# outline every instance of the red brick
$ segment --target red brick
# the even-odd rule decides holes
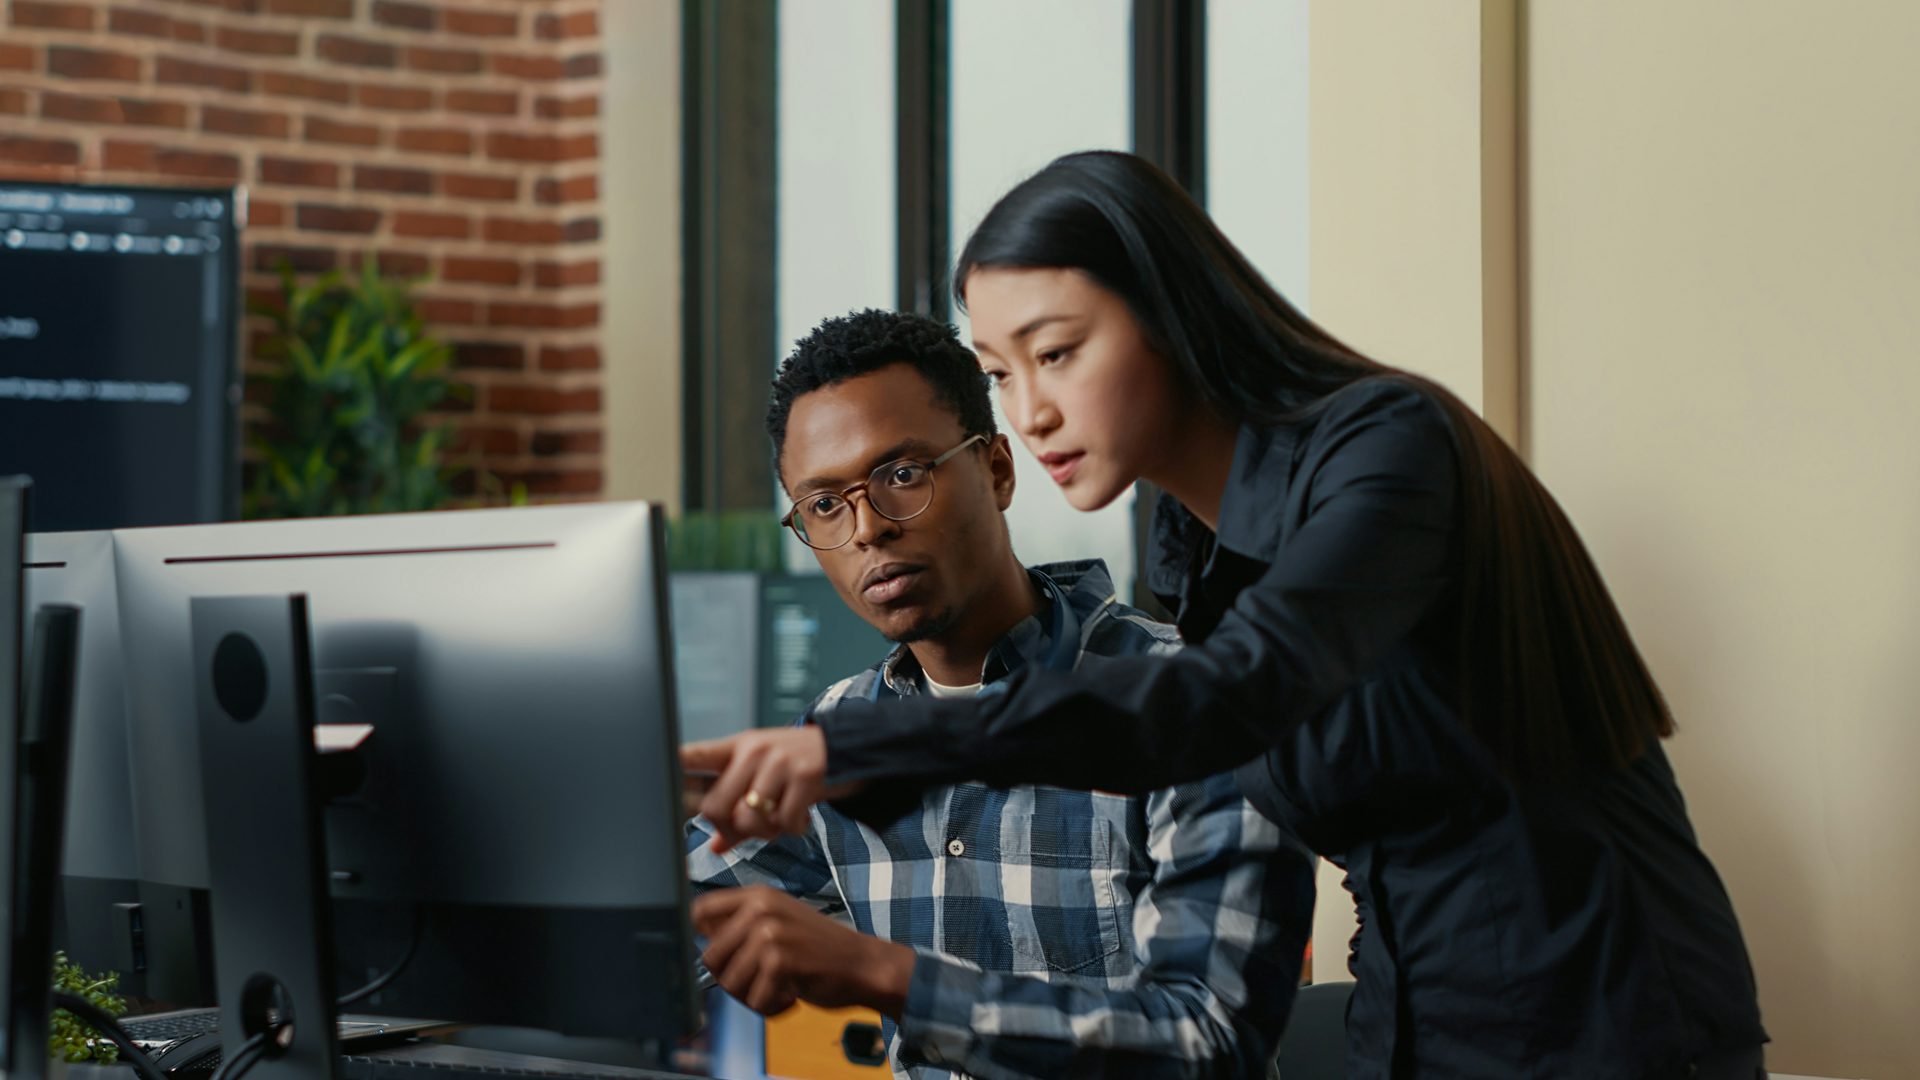
[[[78,144],[68,140],[48,139],[19,136],[0,135],[0,161],[46,165],[78,165],[80,161],[80,149]]]
[[[459,129],[433,128],[429,129],[407,129],[399,131],[395,138],[395,146],[400,149],[423,153],[463,156],[469,156],[473,150],[473,136],[467,131]]]
[[[354,14],[354,0],[265,0],[266,13],[277,14],[322,17],[340,19],[351,19]]]
[[[170,56],[163,55],[156,58],[155,79],[158,83],[207,87],[235,93],[248,93],[252,88],[252,75],[247,70],[224,65],[208,64],[184,60]]]
[[[602,74],[602,58],[597,52],[572,56],[566,59],[564,69],[565,77],[572,79],[593,78]]]
[[[519,96],[517,92],[503,92],[472,90],[450,90],[446,92],[445,107],[450,111],[488,115],[516,115],[519,110]]]
[[[29,105],[29,99],[26,91],[12,88],[0,88],[0,114],[17,115],[26,115]]]
[[[537,181],[534,190],[534,198],[536,202],[549,205],[577,202],[589,202],[597,200],[599,196],[597,173],[564,179],[544,178]]]
[[[92,7],[83,4],[46,2],[42,0],[11,0],[11,23],[16,26],[87,32],[94,30],[95,12]]]
[[[470,383],[450,379],[447,389],[449,393],[435,406],[435,412],[441,414],[463,414],[472,413],[475,409],[478,396],[476,387]]]
[[[398,61],[398,50],[393,46],[339,34],[322,34],[317,39],[317,55],[324,60],[348,66],[375,68],[394,68]]]
[[[380,129],[373,125],[342,123],[318,116],[308,116],[305,126],[305,139],[310,142],[331,143],[366,147],[378,145],[380,141]]]
[[[109,30],[114,33],[161,38],[172,38],[174,20],[164,14],[134,7],[114,7],[109,14]]]
[[[300,41],[297,34],[243,29],[231,27],[220,27],[215,30],[214,42],[217,47],[226,51],[267,56],[298,56]]]
[[[201,111],[201,127],[205,132],[264,138],[287,138],[291,132],[291,117],[286,114],[204,105]]]
[[[34,48],[0,40],[0,70],[32,71],[37,68],[38,52]]]
[[[41,116],[47,119],[77,122],[137,126],[153,126],[185,128],[187,119],[187,107],[179,103],[147,101],[122,97],[91,97],[46,91],[41,94]]]
[[[538,367],[547,371],[572,371],[597,370],[602,366],[598,347],[588,346],[561,347],[549,346],[541,348]]]
[[[76,79],[138,81],[141,76],[141,62],[138,57],[118,52],[51,45],[47,50],[47,70],[53,74]]]
[[[426,255],[414,252],[394,251],[380,251],[374,256],[377,267],[382,275],[405,277],[424,277],[431,271],[431,259]]]
[[[357,190],[390,192],[402,194],[427,195],[432,193],[434,185],[433,173],[421,169],[358,165],[354,169],[354,186]]]
[[[597,136],[590,134],[564,136],[543,134],[526,134],[495,132],[487,136],[486,151],[489,157],[501,160],[548,163],[590,159],[598,156]]]
[[[338,264],[337,252],[322,248],[254,244],[252,248],[252,265],[256,271],[278,271],[283,262],[297,272],[306,273],[334,269]]]
[[[519,244],[554,244],[562,242],[564,234],[561,226],[553,222],[488,217],[484,223],[483,236],[488,242]]]
[[[268,71],[262,74],[261,85],[264,92],[273,96],[294,97],[343,105],[349,102],[351,94],[351,85],[342,81]]]
[[[110,140],[104,143],[102,151],[102,165],[109,170],[152,171],[155,167],[156,148],[149,144]]]
[[[510,12],[487,12],[464,9],[449,9],[443,13],[443,28],[450,33],[471,36],[496,37],[513,37],[519,34],[518,14]]]
[[[599,115],[599,98],[596,94],[581,97],[567,98],[542,96],[535,101],[535,115],[544,119],[572,119],[591,118]]]
[[[162,174],[227,181],[238,181],[241,176],[240,158],[232,154],[189,151],[165,147],[155,154],[155,169]]]
[[[437,11],[433,8],[422,4],[401,2],[397,0],[375,0],[372,7],[372,18],[375,23],[410,30],[433,31],[437,24]]]
[[[259,11],[259,0],[186,0],[186,2],[202,7],[219,9],[234,13],[255,14]]]
[[[395,214],[393,221],[393,231],[396,236],[425,238],[466,239],[471,235],[471,222],[467,215],[413,211],[400,211]]]
[[[540,288],[546,289],[565,288],[598,284],[601,279],[601,268],[599,260],[586,260],[573,263],[539,262],[535,267],[535,284]]]
[[[565,76],[565,64],[559,58],[543,54],[524,55],[520,54],[496,54],[490,58],[493,73],[508,77],[541,80],[557,80]]]
[[[430,323],[446,325],[471,325],[476,322],[478,310],[474,302],[438,297],[425,297],[417,299],[416,308],[424,320]]]
[[[542,40],[558,40],[598,36],[599,31],[597,11],[587,10],[564,15],[545,14],[535,20],[535,35]]]
[[[513,260],[447,256],[442,260],[441,279],[448,282],[462,282],[514,286],[518,285],[521,277],[520,264]]]
[[[600,454],[603,450],[602,432],[598,430],[576,431],[541,431],[534,434],[531,445],[531,452],[537,456],[554,456],[578,454]]]
[[[495,413],[508,414],[547,415],[582,412],[598,413],[600,409],[600,393],[598,389],[561,390],[546,386],[532,385],[498,384],[487,388],[487,407]]]
[[[240,161],[235,155],[184,150],[118,140],[107,140],[102,148],[105,168],[158,173],[173,176],[230,181],[237,181],[240,177]]]
[[[405,52],[406,67],[413,70],[447,74],[478,74],[484,67],[482,55],[475,50],[420,47],[409,47]]]
[[[561,329],[582,329],[599,326],[601,318],[601,307],[597,302],[564,307],[561,312]]]
[[[519,474],[517,479],[531,495],[597,494],[602,490],[603,482],[601,471],[597,469],[580,469],[576,470],[533,470]]]
[[[373,209],[302,203],[297,208],[297,226],[303,230],[350,233],[371,233],[378,227],[382,212]]]
[[[487,319],[488,325],[542,329],[557,329],[563,326],[563,309],[557,305],[511,302],[496,302],[489,305]]]
[[[526,368],[525,349],[522,345],[485,342],[466,342],[455,345],[454,362],[456,368],[471,370],[475,369],[520,371]]]
[[[403,87],[372,85],[360,85],[356,90],[358,103],[364,107],[394,111],[418,112],[430,109],[433,105],[434,95],[430,89],[415,87]]]
[[[442,194],[448,197],[486,201],[513,201],[518,198],[519,184],[517,178],[448,173],[442,176]]]
[[[247,223],[250,228],[270,228],[279,227],[285,224],[287,208],[285,204],[257,198],[250,198],[247,207],[248,218]]]
[[[565,223],[562,230],[562,238],[565,243],[582,243],[597,240],[601,237],[601,223],[598,216],[571,220]]]
[[[307,187],[338,188],[340,181],[340,168],[336,163],[263,156],[258,164],[259,178],[262,183]]]
[[[489,426],[457,428],[448,444],[449,452],[457,455],[474,453],[498,456],[519,456],[522,452],[522,441],[518,432],[510,428]],[[462,366],[459,359],[465,347],[456,351],[456,364]]]

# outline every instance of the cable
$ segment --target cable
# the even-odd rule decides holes
[[[144,1051],[133,1040],[120,1025],[115,1017],[85,998],[66,992],[55,991],[51,997],[51,1004],[57,1008],[65,1009],[114,1043],[142,1080],[166,1080]]]
[[[409,945],[400,959],[393,967],[358,989],[336,999],[336,1008],[345,1008],[368,998],[382,990],[401,974],[415,956],[424,935],[425,913],[423,906],[415,906],[413,913],[413,921]]]
[[[264,1054],[268,1040],[272,1038],[279,1028],[273,1026],[250,1037],[230,1056],[225,1057],[210,1080],[239,1080]]]

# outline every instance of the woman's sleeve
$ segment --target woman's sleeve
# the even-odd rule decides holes
[[[1255,757],[1355,685],[1426,616],[1449,580],[1458,483],[1456,457],[1447,420],[1438,403],[1412,387],[1397,385],[1331,407],[1315,430],[1317,464],[1297,482],[1310,484],[1306,520],[1276,552],[1268,572],[1241,593],[1205,643],[1173,654],[1102,666],[1096,677],[1027,667],[1004,683],[1005,691],[967,699],[910,698],[884,703],[847,702],[816,719],[827,739],[829,785],[864,781],[865,792],[838,805],[859,818],[887,821],[912,805],[912,792],[927,784],[974,779],[996,784],[1036,783],[1138,794],[1220,772]]]

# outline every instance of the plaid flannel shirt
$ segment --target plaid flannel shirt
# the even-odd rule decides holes
[[[1263,1077],[1296,989],[1313,903],[1312,863],[1304,849],[1242,799],[1230,774],[1135,797],[1030,786],[1002,789],[967,782],[928,790],[916,812],[877,832],[823,804],[813,810],[810,832],[773,843],[747,842],[720,856],[708,846],[712,826],[700,818],[687,825],[689,873],[697,889],[762,884],[781,889],[863,932],[909,945],[918,953],[902,1017],[884,1023],[894,1075],[925,1080],[940,1077]],[[1175,630],[1117,602],[1104,564],[1090,561],[1037,568],[1033,579],[1054,602],[1010,631],[988,656],[983,690],[1027,662],[1094,668],[1180,647]],[[826,690],[816,708],[851,696],[884,697],[922,692],[910,652],[897,648],[883,662]]]

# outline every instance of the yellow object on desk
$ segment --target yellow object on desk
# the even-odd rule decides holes
[[[828,1010],[802,1002],[765,1022],[765,1068],[768,1076],[791,1080],[837,1080],[844,1077],[859,1080],[891,1074],[884,1058],[884,1047],[880,1047],[878,1064],[860,1064],[847,1058],[846,1039],[848,1025],[863,1025],[858,1031],[879,1030],[882,1017],[871,1009],[856,1007]]]

